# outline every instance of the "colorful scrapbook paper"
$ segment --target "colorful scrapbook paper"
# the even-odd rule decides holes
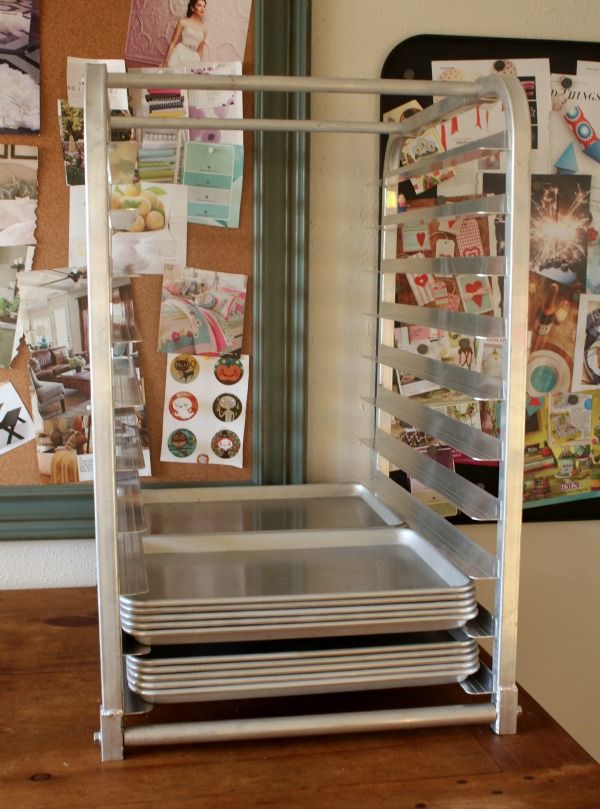
[[[241,468],[243,464],[243,447],[249,379],[249,356],[225,355],[218,358],[185,354],[168,354],[167,359],[165,397],[161,451],[161,460],[166,462],[227,465]]]
[[[0,455],[7,453],[34,439],[35,435],[33,423],[27,409],[12,383],[3,381],[0,385]]]
[[[457,235],[457,239],[458,255],[462,257],[484,256],[484,248],[480,233],[477,219],[474,217],[465,217],[461,219],[460,228]]]
[[[241,348],[246,300],[247,277],[243,275],[167,265],[164,273],[157,350],[168,353],[217,355],[232,352]]]
[[[436,360],[472,370],[481,370],[481,351],[477,340],[470,336],[424,327],[403,326],[395,328],[395,346],[400,349],[415,353],[422,357]],[[429,401],[435,402],[435,391],[441,390],[440,385],[434,382],[419,379],[398,369],[397,372],[398,386],[403,395],[410,396],[426,393],[432,394]],[[440,403],[445,403],[448,399],[442,392]]]
[[[35,0],[21,0],[17,3],[0,0],[0,131],[9,134],[39,132],[40,126],[40,71],[39,2]]]

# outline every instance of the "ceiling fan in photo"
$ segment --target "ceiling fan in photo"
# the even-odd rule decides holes
[[[71,268],[68,268],[64,270],[50,269],[46,269],[44,272],[56,274],[61,277],[39,284],[40,287],[50,286],[68,280],[72,281],[77,286],[81,280],[87,278],[87,270],[80,268],[75,267]]]
[[[10,269],[15,271],[20,272],[24,271],[26,266],[25,261],[23,257],[17,257],[10,265]]]

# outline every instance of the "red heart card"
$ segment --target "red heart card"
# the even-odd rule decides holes
[[[469,293],[474,303],[479,307],[481,307],[483,300],[483,294],[480,294],[478,291],[483,289],[483,283],[478,280],[477,281],[466,284],[465,288],[467,293]]]

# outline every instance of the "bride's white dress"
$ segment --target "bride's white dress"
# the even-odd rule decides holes
[[[40,88],[32,77],[6,64],[0,64],[0,128],[9,129],[25,128],[37,132],[40,128]]]
[[[182,67],[195,66],[201,62],[200,56],[198,52],[198,48],[205,38],[205,32],[200,29],[192,28],[188,26],[183,29],[182,34],[182,40],[175,47],[168,62],[168,67]]]

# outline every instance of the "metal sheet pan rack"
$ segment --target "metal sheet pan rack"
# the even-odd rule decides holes
[[[439,98],[430,107],[403,122],[287,120],[203,120],[204,128],[299,132],[350,132],[373,137],[388,135],[381,191],[378,340],[374,349],[373,434],[363,441],[372,449],[372,473],[368,480],[344,484],[210,488],[142,492],[136,470],[140,463],[134,414],[140,402],[133,366],[111,350],[122,335],[120,323],[112,324],[108,165],[109,128],[144,127],[145,119],[109,117],[108,88],[140,88],[148,77],[107,73],[103,65],[87,66],[85,111],[90,318],[95,476],[94,482],[102,693],[98,739],[104,760],[121,758],[127,746],[489,722],[497,733],[515,732],[518,709],[515,670],[524,421],[529,213],[529,113],[524,93],[516,78],[492,76],[473,83],[273,77],[177,76],[178,87],[288,93],[348,93]],[[488,694],[487,701],[465,697],[465,703],[393,710],[218,721],[132,724],[127,717],[161,702],[184,702],[435,684],[460,682],[467,694]],[[399,227],[433,217],[493,215],[505,217],[505,255],[447,258],[398,257],[396,247]],[[408,178],[503,152],[505,193],[458,202],[441,201],[421,211],[397,211],[397,185]],[[468,314],[396,303],[395,286],[398,274],[494,276],[501,279],[503,309],[500,317]],[[504,340],[501,377],[453,366],[396,347],[393,324],[400,322]],[[400,164],[403,140],[475,106],[500,102],[506,114],[506,132],[405,166]],[[476,398],[501,402],[500,437],[491,437],[401,395],[393,387],[396,368]],[[474,459],[498,459],[500,492],[496,498],[398,440],[390,429],[394,418],[430,433]],[[497,522],[497,553],[491,554],[389,477],[395,469],[403,470],[447,498],[470,517]],[[482,578],[494,582],[495,602],[492,614],[477,605],[475,583]],[[478,639],[492,639],[491,669],[478,662]],[[166,118],[161,127],[190,128],[192,120]],[[153,86],[169,87],[171,76],[153,76]]]

